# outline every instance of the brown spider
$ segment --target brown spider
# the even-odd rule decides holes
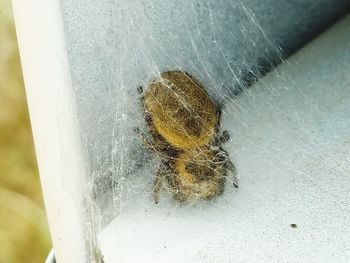
[[[223,144],[229,140],[229,133],[225,131],[218,135],[220,126],[221,112],[221,107],[214,104],[201,84],[193,77],[187,73],[180,71],[170,71],[161,73],[160,77],[149,83],[144,93],[142,87],[138,88],[139,93],[143,94],[141,100],[145,118],[151,136],[151,140],[142,134],[142,141],[160,157],[161,163],[156,175],[153,190],[155,202],[158,203],[160,190],[166,181],[175,200],[180,202],[197,199],[209,199],[221,194],[224,189],[226,178],[230,173],[233,177],[234,185],[238,189],[238,182],[234,165],[231,161],[227,152],[222,148]]]

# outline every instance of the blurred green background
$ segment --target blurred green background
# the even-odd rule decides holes
[[[38,173],[25,95],[12,11],[10,0],[0,0],[0,262],[7,263],[25,262],[32,263],[44,262],[51,246],[46,217],[43,205],[42,194]]]

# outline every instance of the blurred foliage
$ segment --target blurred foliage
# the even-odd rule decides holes
[[[32,263],[44,262],[51,246],[43,203],[32,138],[21,70],[10,0],[0,0],[0,262],[9,263],[23,262]]]

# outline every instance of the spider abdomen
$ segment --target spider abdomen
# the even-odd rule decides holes
[[[173,146],[180,149],[186,149],[201,146],[207,144],[213,138],[218,121],[215,105],[203,87],[198,81],[188,74],[179,71],[163,72],[159,78],[149,84],[144,96],[144,106],[145,110],[149,115],[152,121],[152,124],[157,132],[169,143]]]

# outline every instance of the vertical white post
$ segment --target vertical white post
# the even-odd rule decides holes
[[[84,262],[84,242],[82,230],[83,225],[82,216],[82,190],[84,172],[77,121],[64,37],[63,23],[61,15],[60,4],[58,0],[13,0],[13,5],[25,83],[35,144],[41,180],[51,233],[56,256],[58,262],[73,263]]]

